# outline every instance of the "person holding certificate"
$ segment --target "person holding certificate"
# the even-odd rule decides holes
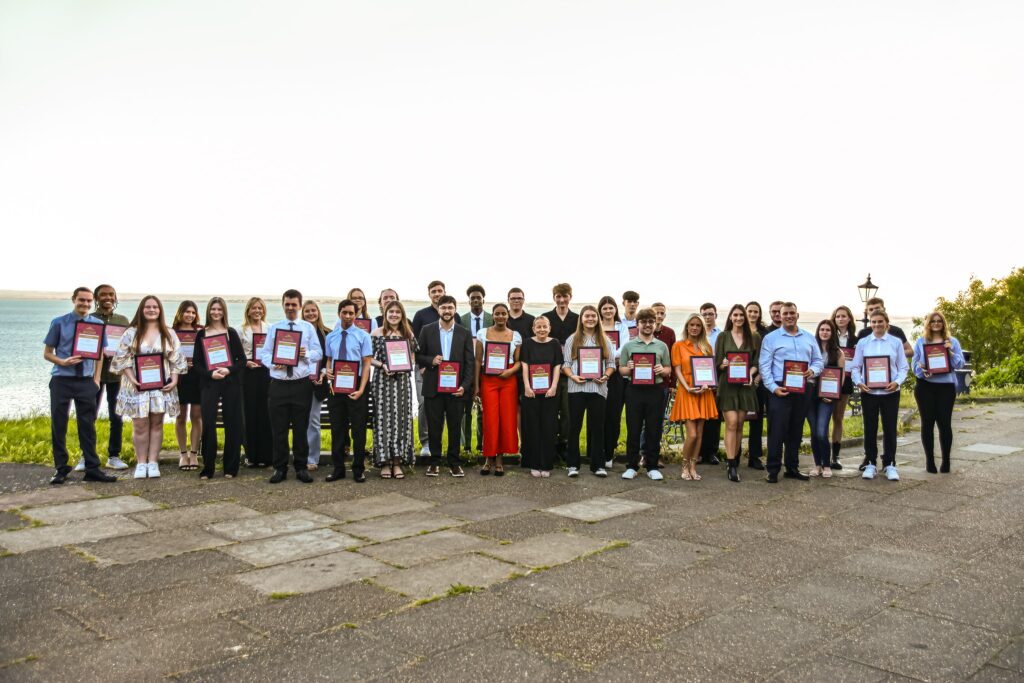
[[[641,433],[646,434],[647,439],[644,463],[649,479],[656,481],[664,481],[659,466],[661,435],[664,419],[662,384],[671,378],[672,368],[670,350],[664,343],[654,337],[656,314],[652,308],[646,308],[639,311],[636,316],[638,333],[636,337],[625,342],[621,347],[618,363],[618,375],[628,383],[625,392],[628,467],[621,477],[628,480],[635,479],[640,468]]]
[[[626,381],[617,371],[609,378],[607,386],[608,392],[606,404],[604,436],[605,470],[612,470],[614,463],[614,455],[618,445],[620,436]],[[637,298],[632,307],[632,317],[626,326],[620,317],[618,307],[613,297],[605,296],[599,300],[598,309],[601,316],[601,326],[615,350],[614,359],[615,366],[618,367],[620,348],[631,338],[630,329],[635,338],[637,328],[635,316]],[[625,294],[636,294],[631,291]]]
[[[74,402],[85,481],[112,482],[117,478],[102,472],[96,449],[95,421],[97,409],[96,392],[100,385],[102,367],[99,361],[104,343],[103,322],[89,313],[93,303],[93,292],[85,287],[79,287],[72,293],[73,311],[52,320],[44,341],[44,359],[53,365],[49,386],[51,406],[51,439],[55,472],[49,483],[56,485],[64,484],[71,471],[66,444],[66,436],[71,403]]]
[[[181,353],[186,357],[187,367],[178,379],[177,392],[180,409],[175,422],[175,433],[180,453],[178,470],[194,471],[198,469],[198,454],[202,429],[199,379],[197,374],[189,374],[188,369],[192,367],[195,350],[195,339],[200,328],[197,303],[186,299],[180,303],[173,319],[172,327],[181,345]],[[191,429],[189,432],[187,422],[191,419]]]
[[[399,301],[399,297],[396,290],[388,288],[381,291],[378,298],[378,303],[380,314],[374,320],[376,327],[373,329],[376,329],[383,326],[384,316],[385,310],[388,304],[393,301]]]
[[[397,299],[384,304],[382,325],[371,333],[373,375],[371,386],[372,401],[375,409],[373,413],[373,458],[383,477],[404,478],[401,465],[411,466],[415,462],[413,431],[413,401],[414,385],[410,376],[413,371],[409,362],[418,347],[403,306]],[[403,364],[410,369],[402,371],[392,371],[388,351],[388,343],[408,355]]]
[[[246,368],[243,379],[243,398],[245,433],[244,443],[246,456],[244,464],[248,467],[266,468],[271,464],[273,457],[267,395],[270,379],[268,368],[262,365],[259,354],[270,327],[266,322],[266,303],[260,297],[252,297],[247,301],[244,311],[244,321],[239,332],[246,359]]]
[[[843,437],[845,412],[854,391],[853,381],[849,371],[849,367],[854,357],[856,345],[858,340],[855,320],[851,309],[844,305],[840,305],[833,311],[831,319],[836,329],[836,338],[841,352],[844,356],[844,377],[841,389],[841,397],[833,402],[830,469],[835,470],[843,469],[839,456]]]
[[[551,326],[550,336],[558,341],[564,348],[567,338],[574,333],[578,326],[579,315],[568,308],[572,298],[572,287],[567,283],[560,283],[553,286],[552,293],[555,306],[552,310],[542,314],[547,317]],[[558,407],[558,430],[556,440],[556,452],[559,458],[566,459],[570,435],[570,413],[568,392],[569,384],[568,378],[563,375],[559,382]]]
[[[685,439],[682,452],[682,465],[681,478],[685,480],[701,480],[696,468],[705,421],[718,417],[713,386],[695,383],[693,375],[693,359],[708,357],[713,361],[713,349],[708,340],[703,317],[693,312],[683,326],[683,338],[672,347],[671,358],[674,376],[678,384],[675,399],[670,417],[672,421],[685,423]]]
[[[825,387],[822,386],[823,376],[811,388],[808,409],[808,419],[811,429],[811,445],[815,466],[809,471],[810,476],[832,477],[831,463],[830,422],[833,418],[835,398],[823,396]],[[837,328],[829,318],[818,323],[815,337],[826,367],[845,369],[845,357],[840,348]]]
[[[96,397],[97,415],[105,392],[109,419],[108,458],[106,467],[117,470],[128,470],[128,465],[120,457],[122,446],[123,421],[116,411],[116,403],[120,385],[120,377],[110,371],[110,363],[118,348],[121,335],[130,323],[126,317],[115,312],[118,301],[117,293],[113,286],[103,283],[94,289],[95,303],[95,310],[93,315],[104,323],[106,340],[102,356],[101,385]],[[81,459],[75,471],[85,470],[85,462]]]
[[[282,298],[285,319],[270,326],[263,345],[259,352],[261,364],[270,369],[270,384],[268,390],[268,408],[270,415],[275,471],[268,483],[276,484],[286,480],[289,461],[289,431],[292,437],[292,451],[291,456],[297,479],[303,483],[312,483],[313,479],[308,471],[308,430],[314,387],[311,377],[317,376],[318,363],[323,358],[316,330],[310,323],[299,318],[303,300],[301,292],[290,288],[284,292]]]
[[[805,481],[810,478],[799,470],[799,448],[802,440],[803,426],[808,410],[808,383],[820,373],[824,365],[819,345],[814,336],[798,326],[799,314],[796,304],[786,301],[780,307],[782,327],[768,333],[762,341],[759,356],[759,371],[764,385],[771,393],[768,411],[768,438],[767,479],[768,483],[777,483],[779,472],[785,462],[784,477]]]
[[[861,476],[865,479],[875,478],[878,451],[877,440],[878,419],[881,414],[883,433],[883,467],[886,478],[891,481],[899,481],[899,476],[895,461],[898,417],[901,385],[906,378],[909,368],[902,341],[888,333],[889,319],[885,311],[879,308],[869,318],[871,334],[858,342],[851,370],[853,381],[861,390],[862,410],[864,425],[864,449],[867,463]]]
[[[307,433],[309,452],[307,460],[307,467],[309,471],[317,471],[321,453],[321,416],[324,403],[329,393],[329,384],[325,381],[326,373],[325,363],[321,362],[314,368],[310,379],[314,383]],[[313,326],[316,334],[316,340],[322,354],[321,359],[325,358],[325,339],[330,330],[325,326],[319,304],[313,300],[308,300],[303,303],[302,312],[302,318]],[[347,442],[342,446],[347,449]],[[340,319],[336,329],[341,325]]]
[[[441,296],[446,296],[446,286],[440,279],[429,282],[427,292],[430,301],[430,305],[419,310],[414,314],[412,321],[412,330],[417,339],[425,325],[437,322],[440,318],[438,302]],[[423,371],[418,369],[414,374],[419,407],[417,419],[417,429],[421,448],[419,456],[429,459],[431,455],[429,446],[428,421],[425,411],[425,402],[423,398]]]
[[[369,311],[365,293],[359,288],[353,288],[348,291],[345,299],[352,301],[356,305],[357,311],[354,324],[369,335],[379,324],[369,315]],[[335,329],[338,329],[339,325],[335,325]]]
[[[757,366],[760,347],[760,337],[753,332],[747,318],[746,307],[735,303],[730,310],[723,333],[718,336],[715,343],[715,362],[721,378],[717,388],[717,406],[725,421],[725,447],[728,465],[727,476],[730,481],[739,482],[738,470],[743,437],[743,427],[747,413],[759,411],[756,386],[759,382]]]
[[[212,297],[207,306],[204,326],[197,335],[192,372],[199,377],[203,428],[202,443],[203,468],[200,474],[202,481],[214,478],[217,449],[217,420],[218,404],[221,405],[224,430],[223,471],[225,478],[232,478],[238,475],[243,426],[241,384],[242,374],[246,364],[246,355],[240,336],[228,323],[227,303],[220,297]]]
[[[701,464],[718,465],[720,461],[717,456],[721,437],[721,420],[716,417],[705,421],[703,427],[703,434],[700,442],[699,457]],[[714,303],[708,302],[701,305],[700,314],[705,322],[708,342],[713,350],[721,330],[716,326],[717,316],[717,309]]]
[[[924,334],[916,340],[914,348],[913,369],[918,381],[915,385],[915,397],[921,417],[921,440],[925,455],[927,472],[932,473],[950,473],[950,454],[953,438],[951,423],[956,394],[954,370],[964,368],[965,360],[959,341],[950,335],[944,314],[934,310],[927,316]],[[936,470],[934,454],[934,428],[938,424],[941,459],[941,466]]]
[[[562,374],[563,352],[560,344],[549,336],[550,323],[547,317],[539,316],[533,319],[533,335],[523,341],[519,357],[522,368],[521,425],[522,439],[521,443],[522,467],[530,469],[532,477],[548,477],[553,468],[557,430],[557,403],[558,381]]]
[[[453,296],[443,295],[438,300],[439,321],[423,326],[418,338],[417,364],[422,370],[423,394],[428,425],[428,439],[431,460],[425,476],[434,477],[439,476],[443,434],[446,424],[448,432],[447,464],[453,477],[464,477],[464,472],[460,464],[460,423],[465,410],[464,404],[473,394],[475,355],[470,331],[456,323],[456,302]]]
[[[755,417],[749,420],[748,451],[748,457],[747,466],[752,469],[763,470],[764,466],[762,462],[763,448],[764,421],[770,394],[758,375],[755,385],[755,391],[758,403]],[[749,327],[752,333],[756,335],[759,343],[770,331],[764,323],[761,305],[756,301],[751,301],[745,307]]]
[[[476,335],[475,348],[475,393],[480,397],[483,410],[484,435],[483,452],[485,463],[480,473],[485,476],[493,471],[496,477],[504,474],[502,456],[519,453],[518,432],[519,408],[517,375],[520,369],[519,350],[522,340],[520,334],[507,327],[509,309],[505,303],[497,303],[492,308],[493,326],[480,329]]]
[[[345,299],[338,304],[339,326],[328,335],[325,342],[326,370],[327,385],[329,389],[328,405],[331,422],[331,437],[333,472],[325,479],[330,482],[345,478],[345,464],[346,444],[351,442],[353,449],[352,471],[354,480],[358,483],[365,482],[366,430],[368,414],[368,394],[367,390],[373,353],[370,334],[355,324],[357,305],[353,300]],[[394,475],[390,468],[386,471],[382,467],[381,476],[387,478]]]
[[[607,477],[604,449],[604,424],[609,378],[617,372],[615,361],[615,349],[599,323],[599,311],[593,306],[587,305],[581,309],[576,330],[565,342],[563,349],[563,373],[568,379],[568,388],[570,435],[567,454],[568,476],[572,478],[578,477],[581,459],[579,440],[585,415],[587,423],[587,452],[591,472],[597,477]]]
[[[177,387],[178,377],[187,370],[187,361],[176,334],[166,326],[163,305],[158,297],[150,295],[143,298],[129,326],[122,336],[118,351],[111,363],[112,371],[121,373],[121,386],[116,410],[121,416],[133,419],[133,440],[136,458],[135,479],[160,477],[158,461],[163,439],[163,424],[165,415],[176,418],[180,411]]]
[[[486,312],[483,307],[485,295],[485,289],[480,284],[474,284],[466,289],[471,311],[461,316],[461,325],[469,329],[474,340],[482,329],[491,327],[494,323],[491,313]],[[462,448],[472,456],[473,413],[476,412],[477,428],[477,442],[479,450],[483,452],[483,420],[479,388],[478,392],[471,401],[466,401],[466,412],[462,427]]]

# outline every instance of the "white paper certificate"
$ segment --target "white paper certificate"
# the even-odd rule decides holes
[[[78,353],[87,353],[94,354],[98,351],[99,343],[99,338],[94,336],[79,335],[77,346],[75,350]]]
[[[159,383],[161,378],[161,371],[159,367],[153,368],[143,369],[139,378],[138,379],[141,384],[148,384]]]
[[[182,344],[180,348],[182,355],[189,359],[194,359],[194,344]]]
[[[488,355],[488,369],[504,371],[505,367],[505,359],[503,355]]]
[[[785,387],[800,388],[804,386],[804,378],[802,374],[798,373],[787,373],[785,377]]]
[[[839,393],[839,385],[837,380],[833,379],[821,379],[820,381],[819,392],[826,394],[834,394]]]
[[[457,385],[457,373],[451,372],[441,372],[439,375],[439,387],[447,389],[455,389]]]
[[[407,353],[403,350],[389,350],[388,354],[389,361],[389,365],[397,367],[401,367],[408,364]]]
[[[714,378],[712,370],[709,368],[703,367],[699,367],[695,370],[694,377],[695,383],[713,383]]]
[[[350,374],[337,374],[336,387],[340,389],[354,389],[355,380],[355,376]]]
[[[550,387],[549,377],[546,375],[534,375],[532,379],[532,389],[535,391],[547,391]]]
[[[868,383],[875,384],[881,384],[886,383],[887,377],[887,368],[881,368],[877,369],[868,369]]]
[[[600,374],[601,370],[600,367],[601,361],[597,359],[592,360],[583,360],[580,364],[580,374],[593,375]]]
[[[105,355],[113,356],[117,353],[123,332],[115,336],[110,334],[110,329],[108,326],[107,335],[107,343],[104,351]]]
[[[282,342],[278,344],[277,353],[277,358],[285,360],[295,360],[297,353],[297,346],[289,343]]]
[[[948,366],[945,354],[941,354],[937,355],[930,355],[927,357],[928,369],[931,371],[948,369]]]
[[[217,349],[209,352],[209,357],[210,365],[227,364],[229,363],[229,359],[227,349]]]
[[[633,377],[634,381],[638,380],[643,381],[650,381],[653,377],[653,368],[650,366],[639,366],[635,365],[633,371]]]
[[[738,364],[734,363],[729,363],[729,378],[734,379],[746,379],[747,375],[747,370],[746,365],[742,363]]]

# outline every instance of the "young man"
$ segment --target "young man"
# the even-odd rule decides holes
[[[766,335],[782,327],[781,308],[784,302],[780,301],[773,301],[769,306],[769,316],[772,324],[766,326]]]
[[[507,294],[507,301],[510,311],[507,326],[514,331],[519,333],[522,339],[525,340],[533,336],[533,322],[536,317],[524,311],[525,297],[523,290],[517,287],[512,287]]]
[[[438,303],[441,297],[446,296],[446,286],[441,280],[434,280],[429,283],[427,291],[430,305],[418,310],[414,315],[412,322],[413,335],[418,338],[425,325],[437,322],[440,318]],[[414,377],[418,402],[417,425],[418,438],[421,446],[420,457],[430,457],[430,452],[428,442],[427,420],[423,398],[423,371],[414,372]]]
[[[454,297],[444,295],[438,299],[439,321],[423,326],[418,338],[417,362],[423,373],[423,392],[428,429],[430,460],[426,475],[434,477],[439,476],[443,434],[446,423],[448,431],[447,461],[452,477],[463,477],[464,473],[459,462],[460,444],[459,425],[465,410],[464,404],[472,395],[475,367],[474,347],[469,330],[455,323],[456,307]],[[458,389],[451,393],[438,391],[438,366],[445,361],[458,362]]]
[[[640,311],[636,316],[638,335],[624,344],[620,351],[619,372],[628,382],[625,394],[628,469],[622,475],[622,479],[634,479],[640,467],[640,445],[642,432],[648,437],[643,461],[649,478],[656,481],[664,480],[659,470],[660,445],[664,414],[664,386],[672,372],[670,349],[662,341],[654,337],[656,315],[653,309],[648,308]],[[647,385],[633,383],[636,365],[633,359],[634,354],[654,354],[655,358],[652,371],[654,383]]]
[[[806,481],[810,478],[799,471],[799,449],[809,401],[813,393],[808,385],[804,393],[792,393],[784,387],[784,363],[788,360],[808,362],[808,368],[804,374],[808,383],[819,375],[824,365],[819,346],[813,334],[798,327],[799,314],[796,305],[787,301],[781,305],[782,328],[766,335],[762,342],[759,360],[759,370],[766,388],[771,392],[768,416],[768,429],[767,482],[777,483],[785,449],[785,468],[784,477]]]
[[[572,298],[572,287],[567,283],[560,283],[553,286],[552,293],[555,305],[552,310],[541,314],[549,320],[551,327],[550,337],[557,340],[564,346],[566,339],[575,332],[578,325],[579,315],[568,309]],[[564,462],[568,446],[568,441],[570,434],[569,414],[568,377],[563,374],[559,378],[557,399],[558,403],[556,453]]]
[[[717,419],[704,421],[699,455],[701,464],[716,465],[721,462],[717,456],[719,448],[721,432],[721,420]],[[716,324],[717,316],[716,306],[709,302],[701,305],[700,314],[703,318],[709,343],[713,350],[720,331]]]
[[[292,433],[292,451],[296,478],[302,483],[312,483],[313,479],[307,470],[309,449],[307,432],[313,397],[313,383],[310,378],[316,373],[322,352],[315,330],[309,322],[301,319],[302,295],[298,290],[289,289],[281,296],[285,319],[270,326],[260,354],[262,365],[269,368],[268,407],[272,437],[275,473],[269,478],[269,483],[276,484],[286,480],[289,460],[288,432]],[[279,329],[301,332],[297,366],[287,366],[273,363],[275,335]]]
[[[470,312],[461,316],[461,325],[469,330],[474,340],[479,331],[493,325],[493,319],[490,313],[484,310],[485,290],[480,284],[473,284],[466,290],[470,306]],[[477,441],[478,449],[482,452],[483,444],[482,406],[478,396],[475,396],[465,402],[466,410],[462,428],[462,437],[463,445],[466,451],[473,455],[472,440],[472,433],[473,415],[475,411],[477,418]]]
[[[96,396],[97,414],[102,403],[105,391],[107,402],[110,426],[108,442],[108,456],[107,467],[116,470],[128,469],[128,465],[120,459],[122,444],[123,422],[121,416],[115,411],[120,387],[120,376],[110,371],[110,363],[116,352],[116,347],[110,348],[111,344],[116,344],[116,340],[111,339],[108,334],[107,348],[104,349],[101,374],[101,386]],[[99,319],[106,325],[115,325],[126,329],[129,325],[129,321],[125,316],[115,313],[118,300],[114,286],[103,284],[94,289],[95,305],[94,316]],[[75,470],[82,472],[85,468],[84,460],[80,460]]]
[[[623,293],[622,297],[623,315],[617,326],[620,337],[623,343],[628,340],[636,337],[638,332],[636,316],[639,305],[639,294],[633,290],[628,290]]]
[[[676,334],[670,326],[664,325],[664,321],[667,315],[667,306],[660,302],[655,302],[651,307],[655,314],[655,326],[653,336],[664,343],[670,352],[676,341]],[[661,409],[663,414],[673,391],[675,382],[672,377],[670,368],[669,378],[661,383],[663,392]],[[641,437],[640,453],[642,457],[647,453],[647,433],[643,430]]]
[[[909,361],[913,356],[913,348],[908,342],[906,335],[900,327],[893,325],[889,325],[887,333],[901,341],[904,352]],[[872,297],[866,303],[866,317],[870,318],[875,313],[881,311],[885,311],[884,300],[877,297]],[[858,340],[862,339],[872,334],[872,330],[870,324],[859,331],[857,335]]]
[[[330,482],[345,478],[345,467],[344,463],[346,444],[350,442],[353,448],[352,473],[357,484],[365,481],[366,436],[368,412],[368,390],[369,370],[373,356],[370,335],[355,325],[356,305],[352,300],[346,299],[338,304],[339,327],[327,335],[325,342],[327,380],[331,389],[328,400],[328,406],[331,422],[331,435],[333,470],[325,479]],[[334,393],[334,360],[359,362],[359,375],[354,380],[355,390],[350,393]]]
[[[81,449],[86,481],[115,482],[116,477],[102,473],[96,447],[95,421],[97,410],[97,395],[101,382],[102,363],[75,354],[74,343],[76,324],[80,322],[102,325],[102,320],[89,314],[93,303],[92,289],[79,286],[72,295],[73,311],[52,320],[44,342],[44,359],[53,364],[49,386],[51,403],[51,439],[55,472],[49,483],[56,485],[64,484],[71,471],[66,444],[66,436],[71,402],[75,405],[79,444]],[[95,340],[96,349],[101,353],[106,344],[105,333]]]
[[[381,311],[381,315],[376,316],[375,321],[378,327],[383,326],[383,312],[386,305],[392,301],[398,301],[399,297],[396,290],[388,288],[381,291],[378,298],[379,311]]]

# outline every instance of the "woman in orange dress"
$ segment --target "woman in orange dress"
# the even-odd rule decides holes
[[[699,314],[695,313],[689,316],[683,329],[683,339],[672,346],[672,362],[674,375],[678,383],[675,400],[670,418],[673,421],[683,421],[685,425],[685,439],[682,455],[683,462],[681,477],[685,480],[701,480],[696,470],[696,460],[699,452],[704,421],[717,418],[718,413],[715,401],[715,392],[713,387],[693,387],[691,357],[696,356],[714,356],[714,351],[708,341],[703,320]]]

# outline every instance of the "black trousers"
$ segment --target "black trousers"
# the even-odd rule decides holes
[[[96,437],[95,424],[97,408],[96,399],[97,386],[91,377],[52,376],[49,384],[51,408],[51,438],[55,470],[66,472],[70,471],[68,452],[66,446],[66,435],[72,401],[75,407],[79,443],[87,471],[100,468],[100,461],[96,451]]]
[[[758,404],[758,416],[753,420],[749,424],[748,456],[752,458],[761,458],[763,455],[763,446],[762,439],[764,432],[764,419],[766,415],[771,393],[761,384],[757,386],[756,393]]]
[[[714,420],[705,420],[702,430],[702,439],[699,452],[699,455],[702,460],[710,458],[718,453],[721,436],[721,420],[716,419]]]
[[[244,374],[243,383],[243,400],[245,431],[245,448],[246,456],[251,463],[261,465],[269,465],[273,463],[272,436],[268,406],[269,371],[264,367],[247,369]]]
[[[357,474],[362,473],[365,469],[366,447],[366,431],[367,427],[369,386],[366,391],[355,401],[347,395],[330,395],[327,400],[331,424],[331,449],[333,466],[336,471],[344,471],[344,460],[347,446],[350,442],[353,447],[352,471]]]
[[[223,473],[234,476],[238,473],[243,429],[241,385],[239,378],[219,380],[212,380],[201,383],[200,394],[200,403],[202,418],[202,445],[203,467],[201,476],[214,477],[217,451],[217,420],[218,402],[221,402],[224,430]]]
[[[671,393],[671,389],[665,388],[666,384],[661,385],[663,389],[662,404],[661,412],[663,416],[662,421],[662,431],[664,427],[664,415]],[[647,452],[647,444],[648,444],[646,431],[644,429],[641,433],[640,451],[642,455]],[[659,454],[660,452],[660,442],[659,444]]]
[[[309,448],[307,433],[313,395],[313,385],[306,376],[295,380],[271,380],[268,390],[268,404],[273,444],[273,463],[276,470],[287,470],[289,462],[288,432],[292,432],[292,444],[293,464],[296,471],[307,469]]]
[[[646,434],[645,466],[648,471],[659,469],[659,464],[665,393],[661,386],[640,386],[628,385],[625,391],[625,405],[627,432],[627,454],[630,469],[638,470],[640,461],[640,441],[641,433]]]
[[[448,430],[447,462],[449,467],[459,466],[460,444],[460,424],[464,415],[466,399],[453,397],[449,394],[440,394],[430,398],[424,397],[424,408],[427,420],[428,436],[428,441],[430,452],[430,465],[440,465],[441,461],[443,432],[446,425]]]
[[[621,421],[625,398],[627,381],[617,372],[608,379],[608,395],[606,401],[606,407],[604,433],[604,446],[605,460],[613,459],[618,443],[621,431]]]
[[[558,396],[549,398],[544,397],[532,398],[521,397],[520,405],[522,466],[531,469],[551,471],[554,465],[557,424]]]
[[[122,418],[116,411],[116,405],[120,387],[120,382],[114,382],[102,383],[96,395],[96,404],[97,416],[102,402],[105,390],[109,417],[110,428],[107,453],[109,457],[120,457],[122,448],[123,422]]]
[[[861,396],[864,425],[864,446],[866,459],[873,465],[877,465],[878,446],[877,441],[878,420],[881,415],[883,434],[883,452],[882,457],[883,467],[893,465],[895,460],[900,391],[884,395],[876,395],[862,392]]]
[[[810,392],[803,394],[792,394],[782,397],[771,395],[769,401],[768,426],[768,451],[766,469],[769,474],[778,474],[783,463],[783,450],[785,468],[789,470],[798,469],[799,463],[799,450],[802,439],[803,425],[807,415]]]
[[[919,378],[915,385],[915,397],[921,417],[921,440],[926,456],[934,459],[934,427],[938,425],[941,457],[948,461],[952,445],[953,435],[951,423],[956,394],[954,384],[931,382]]]
[[[569,393],[569,417],[571,433],[569,439],[567,456],[566,460],[569,467],[580,468],[581,459],[579,438],[582,430],[584,415],[586,415],[587,435],[587,454],[592,472],[604,467],[604,430],[606,399],[598,393],[581,393]]]

